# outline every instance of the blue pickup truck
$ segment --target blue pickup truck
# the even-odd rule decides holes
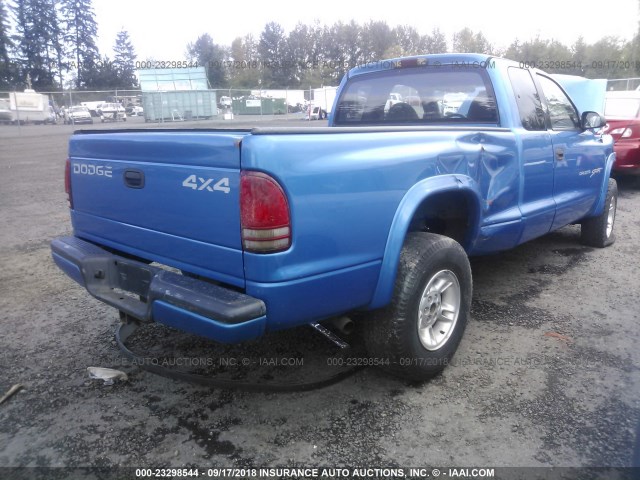
[[[337,316],[356,316],[370,357],[394,374],[412,379],[425,379],[442,370],[456,350],[469,317],[473,282],[468,257],[503,251],[572,223],[581,225],[581,242],[598,248],[612,243],[618,189],[609,175],[615,158],[611,136],[601,134],[606,119],[586,105],[598,105],[587,81],[557,83],[549,74],[507,60],[472,54],[442,54],[381,61],[353,69],[342,79],[327,128],[257,128],[250,130],[157,130],[77,131],[70,140],[66,184],[74,235],[52,241],[52,256],[59,267],[94,296],[119,310],[126,319],[158,322],[227,343],[257,338],[268,332],[306,324],[317,325]]]

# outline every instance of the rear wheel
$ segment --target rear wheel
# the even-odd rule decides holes
[[[362,324],[366,346],[371,357],[380,359],[384,369],[396,375],[413,380],[425,380],[442,371],[450,362],[461,340],[469,315],[472,292],[472,275],[467,255],[460,245],[448,237],[427,233],[410,233],[407,237],[401,256],[393,298],[390,305],[374,314],[374,318]]]
[[[608,188],[603,211],[599,216],[587,219],[581,223],[581,242],[586,245],[599,248],[603,248],[614,243],[615,236],[613,232],[616,214],[618,193],[616,180],[610,178],[608,182]]]

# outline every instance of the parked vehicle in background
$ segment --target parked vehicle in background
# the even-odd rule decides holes
[[[144,109],[142,106],[134,104],[130,104],[125,107],[125,111],[126,115],[131,117],[136,116],[143,116],[144,114]]]
[[[320,120],[328,118],[332,111],[333,104],[335,100],[338,87],[324,87],[311,90],[311,94],[312,98],[309,105],[308,116],[309,120]]]
[[[612,169],[618,173],[640,175],[640,90],[633,91],[611,91],[606,94],[605,116],[607,120],[606,132],[614,138],[614,149],[616,153],[616,161]]]
[[[227,96],[221,96],[220,99],[220,107],[225,108],[230,108],[232,105],[232,101],[231,97]]]
[[[13,118],[12,113],[10,107],[10,102],[8,98],[4,99],[0,99],[0,122],[7,124],[12,122]]]
[[[317,106],[309,106],[309,112],[308,116],[309,120],[320,120],[326,118],[326,114],[322,111],[321,107]]]
[[[56,123],[55,114],[49,104],[49,99],[47,95],[40,94],[31,89],[27,89],[23,92],[11,92],[9,95],[9,100],[11,116],[11,122],[15,123],[19,121],[21,124],[30,123],[40,124],[47,123]]]
[[[104,103],[106,103],[105,100],[99,100],[101,101],[96,101],[80,102],[80,105],[86,107],[89,111],[92,117],[99,117],[98,111],[98,107]]]
[[[88,108],[83,106],[75,106],[65,110],[64,117],[64,124],[90,124],[94,123],[93,117],[92,117]]]
[[[103,103],[97,107],[97,112],[103,123],[107,121],[120,121],[118,120],[126,121],[126,115],[125,108],[121,104],[117,103]]]

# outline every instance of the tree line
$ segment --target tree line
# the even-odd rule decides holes
[[[125,30],[118,33],[114,42],[113,56],[101,55],[96,43],[97,33],[97,24],[91,0],[16,0],[10,1],[0,0],[0,91],[25,88],[28,83],[36,90],[47,91],[69,88],[85,90],[119,88],[124,89],[137,87],[134,65],[136,54],[128,34]]]
[[[481,53],[504,57],[551,72],[585,76],[591,78],[617,78],[640,77],[640,27],[634,38],[626,41],[615,37],[605,37],[589,45],[581,36],[571,45],[565,45],[555,40],[537,38],[526,41],[516,40],[505,49],[494,45],[481,33],[465,28],[455,33],[449,41],[439,29],[434,29],[428,34],[421,34],[412,26],[390,27],[385,21],[372,21],[362,24],[352,21],[348,23],[339,22],[329,26],[316,24],[312,25],[299,24],[287,34],[277,22],[267,23],[258,39],[251,35],[236,38],[229,47],[215,43],[209,34],[204,34],[187,46],[187,56],[201,65],[207,66],[210,83],[219,88],[225,87],[302,88],[323,85],[337,85],[350,68],[378,60],[411,55],[453,52]]]
[[[633,40],[622,40],[616,37],[605,37],[593,43],[586,43],[581,36],[571,45],[565,45],[555,40],[538,38],[522,42],[517,39],[506,48],[494,45],[481,33],[465,27],[448,38],[437,28],[426,34],[421,34],[412,26],[389,26],[385,21],[351,22],[328,25],[299,23],[288,34],[278,22],[268,22],[258,37],[250,34],[236,39],[229,45],[216,44],[210,34],[204,33],[185,47],[185,63],[205,66],[211,88],[305,88],[322,85],[337,85],[350,68],[383,59],[409,55],[452,52],[474,52],[506,57],[550,72],[580,75],[592,78],[615,78],[640,77],[640,26]],[[0,0],[0,91],[24,87],[28,74],[33,88],[42,91],[70,88],[90,90],[136,88],[135,66],[136,54],[127,31],[119,32],[114,43],[112,58],[99,52],[96,44],[97,26],[91,0]]]

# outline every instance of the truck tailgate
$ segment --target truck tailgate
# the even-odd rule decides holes
[[[76,235],[134,255],[239,286],[244,286],[239,203],[240,159],[239,143],[245,131],[146,131],[81,132],[70,139],[70,173],[73,204],[72,219]]]

